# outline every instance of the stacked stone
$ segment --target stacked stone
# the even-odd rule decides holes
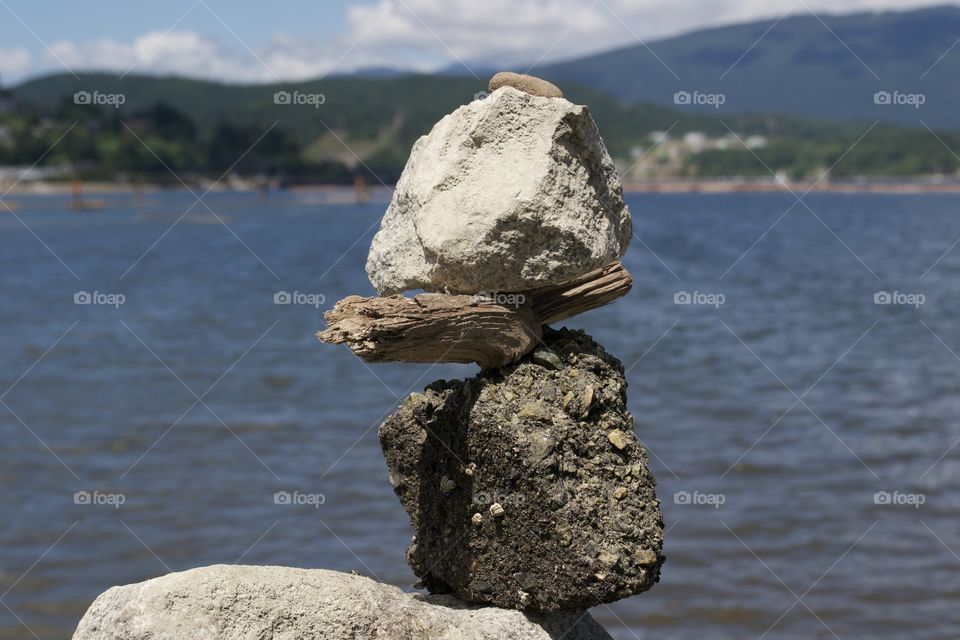
[[[73,640],[177,640],[188,637],[233,640],[252,638],[455,640],[609,640],[609,636],[584,610],[639,593],[658,582],[664,529],[645,450],[634,437],[622,364],[584,333],[543,326],[616,300],[633,282],[619,262],[633,235],[619,177],[587,108],[565,100],[557,86],[529,76],[499,73],[490,83],[490,96],[456,109],[416,143],[370,251],[366,270],[382,297],[348,297],[324,315],[329,327],[318,335],[324,342],[345,343],[365,361],[477,362],[483,371],[467,381],[438,381],[410,396],[379,430],[390,481],[415,530],[407,561],[432,595],[416,597],[365,578],[326,571],[263,567],[205,567],[111,590],[101,595],[82,619]],[[394,295],[413,289],[428,291],[412,298]]]
[[[464,601],[539,612],[576,612],[643,592],[659,580],[664,527],[646,453],[634,437],[623,365],[583,332],[545,329],[538,347],[517,360],[463,381],[439,381],[410,396],[378,431],[392,484],[416,532],[406,558],[424,586],[434,593],[452,593]],[[454,295],[496,291],[500,298],[570,281],[621,258],[633,234],[618,175],[588,109],[567,101],[556,86],[532,77],[500,73],[490,82],[491,94],[455,110],[416,143],[370,251],[366,270],[381,295],[417,289]]]

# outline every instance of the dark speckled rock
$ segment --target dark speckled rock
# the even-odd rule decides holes
[[[633,435],[632,418],[626,408],[626,383],[622,365],[583,332],[547,330],[543,342],[561,361],[560,369],[536,363],[530,355],[504,369],[486,372],[465,381],[437,382],[414,394],[380,427],[380,438],[395,490],[417,533],[407,555],[409,564],[431,592],[452,592],[465,601],[542,612],[576,611],[643,592],[658,581],[662,559],[663,523],[646,454]]]

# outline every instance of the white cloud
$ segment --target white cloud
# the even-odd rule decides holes
[[[439,53],[466,61],[481,60],[502,64],[564,59],[638,43],[638,38],[647,42],[701,28],[752,20],[777,18],[785,14],[803,14],[811,11],[832,13],[884,9],[904,10],[938,3],[930,0],[843,0],[842,4],[836,0],[683,0],[682,5],[675,0],[495,0],[480,2],[475,0],[405,0],[379,21],[367,39],[366,48],[382,55],[418,47],[428,47]],[[348,13],[348,21],[354,33],[375,22],[396,0],[378,0],[377,4],[352,7]]]
[[[836,0],[683,0],[682,8],[673,0],[435,0],[380,0],[347,8],[343,35],[324,41],[298,39],[280,32],[267,43],[238,43],[226,29],[221,40],[191,31],[149,32],[128,43],[106,38],[84,42],[62,41],[53,44],[41,62],[34,61],[25,50],[0,51],[0,71],[7,76],[61,69],[125,71],[172,74],[240,82],[259,82],[310,78],[375,66],[423,70],[437,69],[460,63],[510,66],[569,58],[637,43],[637,37],[649,41],[702,27],[816,11],[843,12],[885,8],[903,10],[931,4],[931,0],[845,0],[841,7]]]
[[[51,45],[44,58],[44,71],[88,71],[92,70],[133,73],[169,74],[234,82],[266,82],[313,78],[332,72],[359,68],[380,63],[379,59],[367,55],[362,51],[353,50],[355,57],[351,65],[338,68],[337,42],[323,44],[298,39],[282,34],[276,35],[266,47],[251,49],[231,39],[232,49],[215,39],[190,31],[148,32],[128,43],[110,39],[102,39],[86,42],[59,41]]]
[[[26,72],[30,69],[33,62],[32,57],[28,51],[24,49],[6,49],[0,48],[0,80],[4,80],[9,76],[16,77]]]
[[[228,50],[217,41],[194,32],[182,31],[158,32],[146,33],[130,43],[119,42],[115,40],[103,39],[85,43],[62,41],[52,44],[46,60],[50,64],[58,63],[71,70],[100,70],[121,72],[174,74],[184,76],[253,82],[274,79],[270,69],[257,62],[256,58],[246,50],[238,51]]]

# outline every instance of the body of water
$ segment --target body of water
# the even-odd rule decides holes
[[[323,310],[345,295],[373,293],[362,267],[388,194],[364,204],[338,204],[305,194],[210,194],[201,205],[188,193],[107,196],[103,211],[69,214],[65,197],[17,196],[18,214],[0,213],[0,440],[4,449],[0,469],[0,639],[67,638],[93,598],[109,587],[203,565],[234,562],[352,570],[409,588],[414,578],[403,559],[412,530],[388,483],[375,429],[402,397],[434,380],[474,374],[471,366],[364,365],[345,348],[317,343]],[[960,423],[960,246],[960,196],[810,195],[800,203],[790,194],[630,195],[637,237],[624,261],[637,281],[629,297],[563,324],[588,331],[629,368],[629,397],[638,436],[649,449],[668,532],[661,584],[645,594],[593,611],[616,639],[865,638],[956,638],[960,633]]]

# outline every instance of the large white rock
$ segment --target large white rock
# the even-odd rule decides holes
[[[468,606],[449,596],[420,596],[359,576],[330,571],[271,567],[217,565],[168,575],[138,584],[112,588],[96,599],[79,624],[72,640],[548,640],[562,637],[566,640],[610,640],[610,636],[588,615],[532,616],[514,610]]]
[[[414,289],[468,293],[484,291],[520,291],[565,281],[619,259],[625,252],[632,236],[630,215],[623,199],[621,181],[587,108],[560,98],[537,97],[506,86],[447,115],[416,142],[370,250],[366,267],[372,283],[382,295]]]

